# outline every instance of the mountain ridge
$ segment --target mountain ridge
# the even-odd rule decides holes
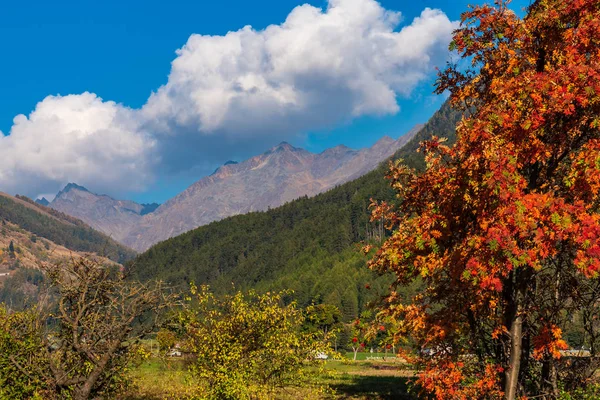
[[[214,221],[234,215],[276,207],[303,196],[312,196],[369,172],[414,136],[422,125],[418,125],[396,140],[385,135],[370,147],[356,150],[340,145],[315,153],[296,147],[284,141],[257,155],[240,162],[228,161],[219,167],[210,175],[203,177],[174,197],[159,205],[147,205],[125,200],[118,200],[106,195],[98,195],[75,183],[68,183],[48,206],[64,213],[75,216],[127,246],[142,251],[160,241]]]
[[[320,153],[313,153],[301,148],[295,147],[286,142],[282,142],[263,153],[238,163],[220,166],[212,175],[200,179],[178,195],[161,205],[155,212],[140,220],[123,241],[127,245],[141,252],[156,243],[198,227],[229,216],[264,210],[278,206],[303,196],[313,196],[370,171],[413,137],[422,125],[418,125],[397,140],[387,137],[382,138],[371,147],[357,150],[337,146],[330,151],[326,150]]]
[[[34,201],[38,204],[45,206],[49,206],[50,202],[44,197],[40,198],[42,199],[37,199]]]

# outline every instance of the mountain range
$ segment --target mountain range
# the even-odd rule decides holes
[[[125,245],[138,251],[143,251],[156,243],[198,227],[230,216],[273,208],[304,196],[312,196],[359,177],[372,170],[412,139],[423,126],[419,124],[396,140],[386,135],[369,148],[354,150],[342,145],[330,148],[318,154],[296,147],[284,142],[259,155],[239,163],[230,161],[221,166],[212,174],[201,179],[173,198],[161,205],[153,204],[139,204],[132,201],[114,199],[106,195],[98,195],[77,184],[69,183],[47,206],[82,220],[91,226]],[[40,204],[48,203],[46,199],[39,199]]]
[[[449,145],[455,141],[454,128],[461,115],[446,104],[419,130],[415,129],[398,142],[385,137],[373,148],[355,151],[339,145],[316,155],[283,143],[260,155],[240,163],[229,162],[162,206],[117,200],[105,195],[97,195],[77,184],[69,184],[53,199],[54,207],[69,206],[71,212],[111,222],[104,227],[128,236],[128,223],[155,219],[175,205],[181,205],[181,215],[190,212],[195,203],[185,204],[200,192],[205,198],[220,195],[228,202],[234,202],[214,190],[207,195],[203,190],[218,185],[224,191],[241,180],[244,187],[257,186],[254,193],[261,193],[258,179],[263,178],[268,192],[279,194],[273,198],[286,203],[281,206],[222,218],[156,244],[133,260],[134,252],[76,218],[45,205],[44,199],[35,202],[23,196],[14,197],[0,193],[0,300],[24,308],[36,295],[44,276],[35,268],[41,262],[60,263],[73,256],[104,256],[108,263],[122,263],[129,279],[142,280],[160,279],[175,287],[185,287],[191,282],[210,285],[215,292],[253,288],[260,291],[292,289],[294,299],[302,306],[318,303],[332,304],[342,310],[344,321],[351,321],[389,285],[388,279],[366,268],[367,256],[360,253],[361,243],[370,242],[377,246],[387,233],[379,221],[371,221],[369,205],[372,199],[393,202],[396,195],[384,178],[387,170],[386,161],[400,158],[410,167],[420,170],[424,165],[423,154],[416,152],[420,142],[435,134],[449,139]],[[315,179],[311,190],[324,192],[311,197],[294,193],[301,185],[293,186],[308,174]],[[388,153],[386,147],[397,148],[390,157],[379,158]],[[339,183],[351,176],[360,176],[345,183]],[[377,161],[373,170],[366,172]],[[370,157],[372,164],[364,162]]]
[[[376,301],[380,295],[389,289],[389,276],[380,276],[366,267],[369,256],[361,253],[360,249],[366,243],[374,244],[375,250],[389,233],[380,222],[371,220],[371,200],[393,203],[397,200],[396,193],[385,178],[389,169],[385,159],[378,167],[362,176],[312,197],[303,197],[263,212],[254,212],[234,216],[202,226],[153,246],[126,266],[133,279],[145,280],[160,279],[173,286],[186,287],[191,282],[210,285],[211,289],[218,293],[250,288],[262,291],[292,290],[290,297],[303,307],[313,304],[332,304],[339,308],[347,322],[355,319],[370,301]],[[434,135],[446,138],[449,146],[456,141],[455,127],[463,115],[447,103],[438,110],[421,130],[391,156],[390,160],[403,160],[404,164],[418,172],[425,167],[424,154],[417,151],[422,141],[429,140]],[[401,298],[409,298],[422,287],[411,287],[410,292],[402,290]]]

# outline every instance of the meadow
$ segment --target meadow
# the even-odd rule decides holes
[[[384,357],[383,353],[365,353],[358,353],[357,361],[352,361],[350,353],[340,360],[326,360],[317,372],[314,367],[310,368],[305,388],[287,387],[277,391],[272,398],[284,400],[294,400],[310,398],[339,399],[388,399],[411,400],[417,398],[415,389],[410,386],[415,373],[407,365],[399,362],[388,354],[385,361],[381,359],[373,360],[369,357]],[[135,384],[124,400],[168,400],[185,398],[191,394],[197,386],[182,359],[174,358],[166,360],[153,356],[132,370]]]

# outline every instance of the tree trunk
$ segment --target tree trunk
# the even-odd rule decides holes
[[[549,355],[544,361],[542,365],[541,382],[541,395],[545,397],[542,398],[554,399],[558,398],[559,393],[558,386],[558,380],[557,371],[554,359]]]
[[[522,331],[521,356],[520,370],[519,377],[520,382],[527,382],[530,377],[530,365],[531,343],[531,338],[527,321],[526,318],[523,322]]]
[[[74,391],[73,396],[73,400],[89,400],[91,392],[98,379],[101,375],[104,370],[104,367],[95,366],[97,367],[92,371],[90,375],[84,384],[79,388]]]
[[[116,338],[113,342],[102,357],[99,362],[91,372],[82,386],[74,391],[73,400],[88,400],[94,386],[98,380],[104,372],[108,364],[108,363],[119,346],[121,342],[121,338]]]
[[[552,391],[554,398],[558,398],[559,396],[558,381],[558,372],[555,360],[553,359],[551,362],[551,383]]]
[[[510,332],[511,343],[510,348],[510,359],[506,375],[505,390],[505,400],[515,400],[518,386],[521,360],[522,340],[522,335],[523,319],[519,309],[517,309],[517,312],[512,321]]]

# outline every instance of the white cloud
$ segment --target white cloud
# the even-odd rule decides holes
[[[0,137],[0,187],[11,192],[41,193],[54,191],[56,187],[70,181],[114,192],[133,190],[148,179],[150,171],[149,156],[155,142],[138,130],[138,122],[134,111],[113,102],[105,102],[93,94],[87,92],[80,95],[49,96],[39,103],[29,117],[22,115],[15,117],[9,136]]]
[[[399,111],[397,96],[409,96],[417,85],[432,76],[434,66],[442,63],[447,56],[447,45],[456,26],[443,12],[426,8],[418,18],[401,27],[402,13],[387,10],[374,0],[329,0],[328,8],[320,9],[307,4],[294,8],[284,22],[259,31],[247,26],[223,36],[191,35],[186,44],[178,50],[167,83],[157,90],[140,110],[132,110],[89,93],[44,99],[28,117],[17,115],[9,136],[0,137],[0,190],[17,190],[40,193],[53,192],[58,184],[72,181],[111,193],[142,188],[152,178],[153,166],[165,171],[183,171],[202,164],[209,164],[239,154],[241,147],[247,152],[259,151],[276,140],[284,140],[304,131],[330,127],[358,116],[392,114]]]
[[[386,10],[374,0],[330,0],[328,8],[324,10],[306,4],[295,8],[282,25],[272,25],[261,31],[257,31],[248,26],[222,36],[192,35],[184,47],[177,51],[168,82],[152,95],[143,110],[145,116],[164,127],[192,126],[204,134],[220,133],[225,135],[258,134],[282,134],[281,128],[293,134],[300,130],[321,128],[347,118],[370,114],[388,114],[398,112],[397,95],[409,95],[415,86],[431,75],[434,66],[446,57],[451,32],[456,26],[439,10],[426,9],[410,24],[397,31],[402,14]]]

